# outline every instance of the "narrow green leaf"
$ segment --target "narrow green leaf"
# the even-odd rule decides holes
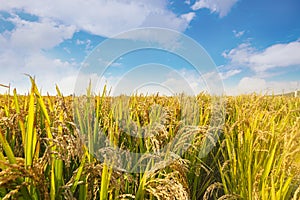
[[[12,164],[16,164],[16,159],[12,150],[5,137],[1,131],[1,128],[0,131],[0,141],[8,159],[11,165]]]

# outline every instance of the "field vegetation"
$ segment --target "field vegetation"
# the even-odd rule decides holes
[[[128,98],[129,115],[121,109],[125,96],[111,97],[105,88],[102,94],[91,94],[90,88],[87,88],[86,101],[82,102],[71,96],[63,96],[57,86],[57,96],[41,96],[35,81],[31,78],[32,87],[28,95],[18,95],[15,88],[12,95],[6,94],[0,96],[0,199],[96,199],[105,200],[126,199],[149,200],[162,199],[179,200],[190,199],[194,200],[207,199],[252,199],[269,200],[300,199],[300,98],[284,96],[242,95],[234,97],[224,97],[224,125],[216,130],[220,135],[215,147],[205,157],[200,153],[205,141],[211,139],[208,133],[212,117],[212,97],[206,94],[198,94],[197,99],[197,117],[192,126],[184,126],[185,122],[182,117],[183,108],[177,97],[167,97],[155,95],[144,96],[134,95]],[[147,169],[136,174],[111,165],[110,155],[103,141],[114,147],[142,154],[157,153],[179,135],[183,138],[193,136],[191,143],[187,149],[184,140],[178,142],[174,148],[167,149],[172,162],[162,159],[158,162],[144,158],[137,160],[125,160],[132,166],[138,165]],[[149,137],[138,137],[128,134],[128,130],[133,131],[137,134],[145,134],[152,131]],[[164,118],[159,118],[159,124],[154,118],[162,114]],[[127,119],[126,123],[118,119]],[[155,109],[155,105],[159,105],[159,109]],[[87,109],[77,109],[83,106]],[[99,137],[99,132],[104,134]]]

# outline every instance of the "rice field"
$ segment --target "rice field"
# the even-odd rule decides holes
[[[28,95],[18,95],[15,88],[12,95],[0,95],[0,199],[89,199],[112,200],[118,199],[181,200],[190,199],[194,200],[207,199],[259,199],[263,200],[300,199],[300,98],[285,96],[244,95],[233,97],[224,97],[224,125],[217,130],[220,136],[209,153],[201,154],[205,141],[210,140],[209,129],[212,117],[212,97],[202,93],[197,96],[197,117],[192,126],[184,126],[185,122],[181,116],[184,110],[177,97],[167,97],[155,95],[144,96],[140,95],[113,97],[105,90],[100,94],[92,94],[88,87],[85,101],[79,101],[71,96],[63,96],[57,86],[57,96],[41,96],[35,81],[31,78],[32,87]],[[112,161],[119,162],[118,158],[112,159],[107,145],[142,155],[158,155],[163,157],[158,162],[141,156],[138,160],[125,158],[126,164],[145,168],[135,173],[124,169],[124,164],[112,165]],[[167,145],[179,135],[183,138],[193,136],[188,146],[184,140],[177,141],[173,149]],[[128,112],[123,112],[122,107],[125,98],[128,102]],[[171,161],[165,158],[166,154],[158,153],[165,148]],[[188,117],[194,113],[187,113]],[[127,119],[125,122],[119,119]],[[157,110],[155,105],[159,105]]]

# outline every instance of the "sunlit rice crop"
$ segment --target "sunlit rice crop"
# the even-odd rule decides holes
[[[13,95],[5,94],[0,96],[0,199],[112,199],[227,199],[300,199],[300,98],[281,96],[243,95],[235,97],[226,97],[225,123],[216,146],[203,158],[200,151],[206,137],[211,118],[211,96],[202,93],[197,96],[197,106],[198,118],[193,121],[194,127],[184,127],[182,117],[183,108],[177,97],[167,97],[155,95],[146,96],[140,95],[111,97],[105,89],[100,95],[92,94],[89,87],[84,101],[68,96],[63,96],[57,86],[57,96],[42,96],[34,80],[30,77],[31,89],[28,95],[18,95],[15,88]],[[178,157],[184,146],[184,141],[179,141],[169,154],[174,157],[172,162],[161,161],[156,163],[146,162],[148,158],[137,161],[144,164],[147,171],[132,174],[121,168],[115,168],[110,165],[107,149],[102,149],[104,138],[98,136],[99,130],[107,138],[110,145],[116,147],[138,153],[158,152],[180,133],[183,137],[194,136],[188,149]],[[134,137],[128,134],[128,129],[137,134],[149,134],[149,137]],[[129,113],[123,111],[124,98],[128,100]],[[135,160],[128,160],[128,164],[136,165]],[[87,109],[76,109],[82,106]]]

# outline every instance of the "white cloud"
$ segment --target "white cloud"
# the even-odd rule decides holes
[[[98,60],[99,66],[108,67],[108,66],[111,67],[123,67],[123,64],[120,62],[107,61],[102,59],[103,58],[99,58]]]
[[[191,3],[191,1],[189,0],[185,0],[184,3],[188,5],[192,4]]]
[[[192,6],[191,8],[194,10],[197,10],[205,8],[209,9],[212,12],[218,13],[220,17],[223,17],[227,15],[230,11],[233,6],[238,0],[197,0]]]
[[[48,92],[51,94],[55,94],[55,84],[62,82],[60,81],[69,76],[73,76],[77,74],[76,67],[77,69],[77,63],[64,62],[59,59],[50,59],[39,53],[29,55],[24,58],[18,56],[17,54],[11,53],[12,54],[0,55],[0,69],[1,71],[0,76],[0,80],[3,81],[2,84],[11,84],[12,88],[16,87],[18,92],[23,94],[30,90],[30,82],[28,78],[23,74],[28,74],[35,77],[39,87],[43,89],[43,92]],[[61,86],[63,92],[71,93],[72,88]],[[10,66],[8,67],[2,67],[4,66]]]
[[[238,38],[242,36],[243,34],[244,36],[245,31],[241,31],[233,30],[233,33],[236,38]]]
[[[250,94],[256,92],[254,93],[263,94],[281,94],[285,92],[291,92],[295,91],[299,87],[299,83],[295,81],[268,81],[264,79],[255,77],[243,77],[239,82],[237,86],[231,87],[225,87],[226,94],[229,95]]]
[[[45,18],[60,22],[66,25],[74,25],[78,29],[87,31],[93,34],[108,37],[112,36],[130,29],[151,26],[173,29],[179,31],[184,31],[192,19],[192,14],[183,15],[183,17],[175,15],[175,14],[167,9],[167,0],[154,0],[150,1],[146,0],[112,0],[108,1],[88,0],[66,0],[62,1],[58,0],[46,0],[42,2],[32,0],[24,1],[13,0],[1,2],[0,10],[9,11],[17,9],[22,10],[27,13],[35,15],[41,18]]]
[[[227,72],[220,73],[221,78],[224,80],[229,78],[240,73],[241,71],[242,70],[234,69],[233,70],[225,71]]]
[[[18,92],[25,93],[30,90],[30,81],[24,74],[35,76],[39,87],[43,88],[44,93],[47,91],[55,95],[55,84],[59,82],[64,77],[76,72],[75,69],[77,65],[76,63],[66,62],[56,58],[52,59],[47,57],[44,52],[44,50],[52,49],[54,47],[58,45],[63,41],[72,37],[76,27],[69,25],[63,25],[50,20],[50,21],[45,18],[39,21],[27,21],[22,19],[17,15],[12,14],[8,21],[12,22],[15,26],[13,30],[0,33],[0,79],[3,84],[11,84],[12,89],[16,87]],[[70,88],[64,88],[67,90]]]
[[[264,79],[248,77],[245,77],[241,79],[238,85],[238,89],[242,92],[245,93],[262,92],[264,90],[265,90],[266,85],[266,81]]]
[[[227,57],[230,61],[230,65],[235,66],[244,66],[248,67],[257,73],[262,73],[270,69],[279,67],[298,66],[300,65],[300,41],[299,40],[288,43],[276,44],[269,47],[260,51],[251,46],[249,43],[244,43],[233,49],[228,52],[224,52],[223,55],[226,59]]]
[[[254,55],[250,58],[250,62],[254,68],[255,71],[263,71],[271,68],[278,67],[285,67],[293,65],[300,65],[300,41],[296,41],[291,43],[283,44],[277,44],[269,47],[262,52]]]
[[[28,51],[32,52],[33,51],[37,51],[50,49],[54,47],[62,42],[66,39],[70,39],[75,31],[75,27],[71,26],[59,25],[51,21],[44,20],[39,22],[31,22],[22,20],[18,18],[15,18],[11,21],[15,22],[16,27],[10,34],[9,43],[10,41],[10,47],[16,49],[21,50],[25,52]]]
[[[223,57],[229,59],[232,65],[248,65],[249,61],[249,55],[251,55],[255,53],[255,49],[248,43],[242,43],[237,47],[229,51],[224,51],[222,54]]]
[[[190,12],[186,14],[182,14],[181,17],[181,18],[186,20],[184,21],[189,24],[193,19],[195,17],[195,13],[194,12]]]
[[[5,34],[0,34],[0,79],[2,84],[11,84],[12,88],[17,88],[17,91],[23,94],[30,90],[30,80],[23,74],[29,74],[36,77],[39,87],[43,88],[43,92],[47,91],[55,95],[55,84],[59,82],[63,78],[72,74],[76,73],[77,63],[65,62],[59,59],[51,59],[44,55],[42,50],[50,48],[58,44],[63,40],[71,35],[72,30],[69,32],[62,31],[59,27],[55,28],[39,22],[23,22],[19,19],[16,19],[17,23],[17,28],[10,32],[6,32]],[[70,88],[63,88],[67,90]]]

